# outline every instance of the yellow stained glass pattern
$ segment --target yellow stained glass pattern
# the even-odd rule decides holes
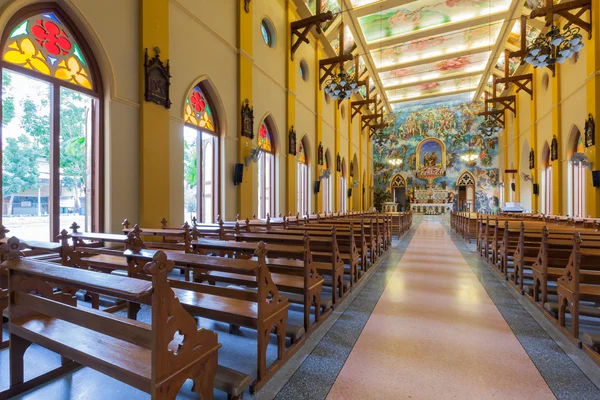
[[[79,63],[75,57],[71,57],[66,62],[63,60],[58,64],[58,68],[55,74],[56,77],[73,83],[78,84],[86,88],[91,89],[91,82],[89,81],[87,73],[84,68],[79,65]]]
[[[78,44],[74,41],[74,37],[70,31],[53,12],[45,12],[30,17],[22,21],[13,29],[3,50],[3,60],[30,70],[54,77],[88,89],[93,89],[92,80],[86,68],[87,63]]]
[[[272,142],[271,138],[271,134],[268,129],[264,121],[260,126],[259,128],[258,143],[258,147],[263,150],[268,152],[272,152],[273,150]]]
[[[298,150],[297,159],[300,163],[302,163],[306,164],[306,156],[304,147],[302,143],[301,143]]]
[[[22,66],[27,69],[38,71],[47,75],[50,75],[50,68],[47,66],[45,58],[41,51],[37,50],[33,42],[29,38],[25,38],[19,43],[15,41],[8,45],[8,49],[4,54],[3,60],[11,63]]]

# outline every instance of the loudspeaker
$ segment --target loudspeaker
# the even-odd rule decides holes
[[[348,197],[350,197],[352,196],[352,188],[349,188],[348,191],[348,195],[347,193]]]
[[[539,195],[539,184],[535,183],[533,185],[533,194],[535,195]]]
[[[234,186],[236,186],[242,183],[243,179],[243,172],[244,164],[240,163],[236,163],[234,167]]]
[[[600,170],[595,170],[597,171],[592,171],[593,182],[593,186],[597,188],[600,187]]]
[[[514,181],[512,184],[511,182],[511,190],[514,192],[516,188]]]
[[[315,182],[314,189],[314,193],[316,194],[320,192],[320,180],[318,180]]]

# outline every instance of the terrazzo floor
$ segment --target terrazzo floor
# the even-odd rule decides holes
[[[425,399],[446,398],[469,399],[504,398],[552,399],[554,395],[498,310],[439,221],[422,221],[402,259],[401,266],[395,270],[370,318],[326,399]]]
[[[595,364],[590,368],[582,368],[579,349],[567,351],[540,321],[537,309],[527,310],[518,294],[513,293],[507,287],[462,239],[450,232],[447,219],[439,217],[416,217],[412,229],[399,240],[394,240],[393,248],[368,275],[352,294],[334,313],[329,324],[324,324],[307,343],[255,397],[246,392],[244,398],[288,400],[361,399],[600,399],[600,370]],[[87,368],[82,368],[31,392],[20,395],[18,399],[148,399],[148,395]],[[201,320],[202,326],[217,330],[226,350],[219,353],[221,363],[253,374],[252,357],[240,357],[252,349],[254,333],[244,330],[234,338],[227,334],[224,324]],[[29,355],[30,374],[35,375],[58,363],[58,356],[34,345]],[[7,386],[8,351],[0,351],[0,390]],[[191,382],[187,382],[177,399],[194,398],[190,392]],[[275,343],[269,346],[268,359],[273,360]],[[224,399],[223,393],[215,391],[215,399]],[[291,320],[302,315],[294,309]],[[142,309],[142,319],[148,310]]]

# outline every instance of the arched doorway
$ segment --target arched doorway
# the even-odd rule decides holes
[[[392,194],[392,201],[398,205],[397,210],[400,211],[406,211],[406,181],[405,177],[401,174],[396,174],[392,179],[390,185],[390,190]]]
[[[475,182],[476,184],[475,178],[470,172],[464,171],[459,177],[457,181],[458,193],[458,211],[466,211],[473,212],[475,207]]]

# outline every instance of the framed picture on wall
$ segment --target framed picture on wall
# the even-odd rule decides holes
[[[585,128],[585,147],[590,147],[594,145],[595,145],[595,125],[594,120],[591,114],[589,114],[587,121],[586,119]]]
[[[253,139],[254,135],[253,130],[253,123],[254,119],[253,112],[253,107],[250,108],[248,98],[242,102],[241,114],[242,122],[242,128],[241,135],[250,139]]]
[[[529,155],[529,169],[534,169],[535,167],[535,156],[534,151],[535,150],[531,149]]]

